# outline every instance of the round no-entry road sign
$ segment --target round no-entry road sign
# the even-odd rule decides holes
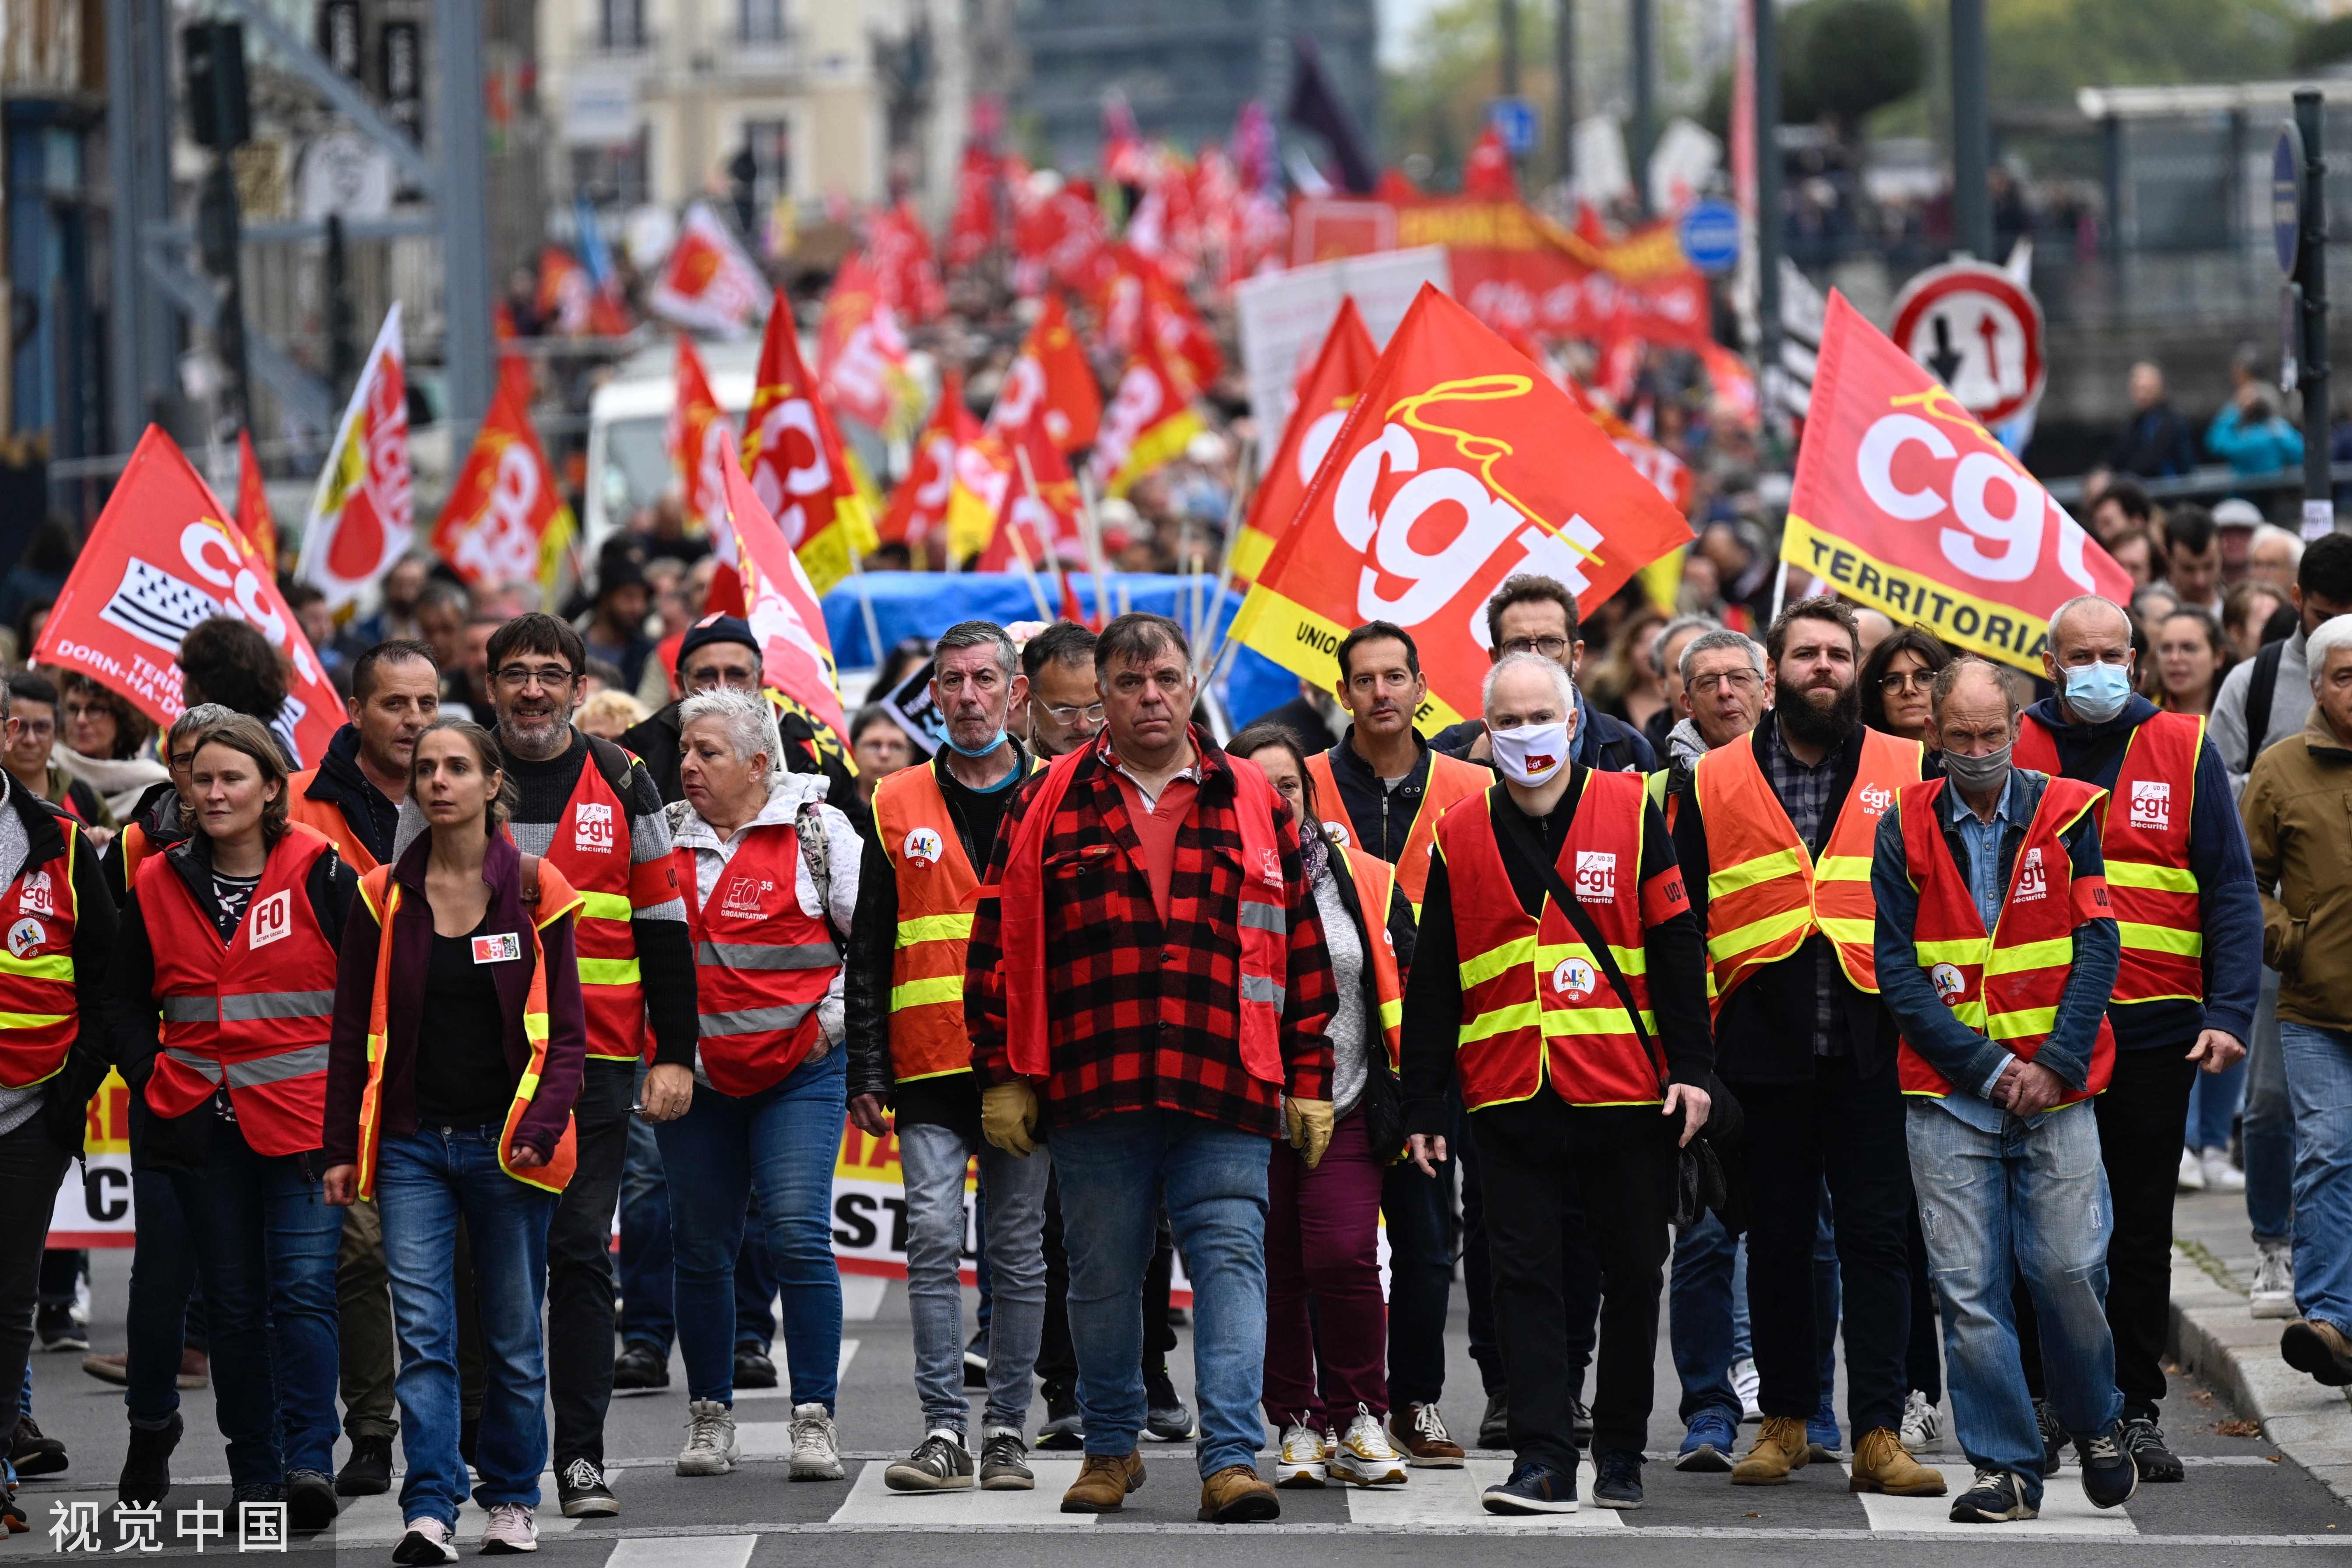
[[[1892,339],[1916,362],[1929,370],[1979,421],[1989,426],[2005,423],[2036,404],[2046,381],[2042,314],[2032,295],[1997,267],[1964,260],[1928,269],[1914,278],[1896,299]]]

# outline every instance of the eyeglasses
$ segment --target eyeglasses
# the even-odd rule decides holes
[[[576,678],[568,667],[510,664],[500,668],[495,673],[495,679],[502,686],[518,689],[525,689],[535,683],[543,689],[556,689],[569,686]]]
[[[1039,704],[1057,724],[1068,727],[1083,722],[1090,726],[1097,726],[1105,721],[1106,710],[1101,703],[1084,705],[1065,705]]]
[[[1726,688],[1738,691],[1745,691],[1760,687],[1760,679],[1751,669],[1737,669],[1730,671],[1695,677],[1687,684],[1690,689],[1703,696],[1710,696]]]
[[[1502,652],[1507,655],[1536,653],[1556,661],[1565,654],[1570,646],[1570,639],[1555,637],[1516,638],[1502,644]]]
[[[1880,678],[1879,684],[1884,694],[1892,695],[1909,689],[1926,692],[1931,689],[1935,678],[1935,671],[1921,669],[1908,672],[1888,672]]]

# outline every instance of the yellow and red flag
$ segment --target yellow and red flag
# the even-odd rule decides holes
[[[295,577],[320,587],[331,608],[339,609],[364,594],[411,547],[414,508],[400,304],[394,301],[363,366],[319,479],[303,531]]]
[[[1297,515],[1314,478],[1362,386],[1367,384],[1380,354],[1350,295],[1345,297],[1319,351],[1294,385],[1294,405],[1273,457],[1264,469],[1233,552],[1233,571],[1243,584],[1254,583],[1276,542]]]
[[[726,432],[726,418],[712,392],[706,370],[691,339],[682,333],[677,339],[673,409],[667,440],[680,477],[686,515],[713,530],[724,506],[725,459],[719,437]]]
[[[1430,692],[1415,721],[1430,731],[1479,712],[1481,684],[1491,661],[1484,604],[1507,576],[1528,572],[1563,581],[1588,608],[1606,600],[1638,569],[1692,538],[1687,522],[1562,391],[1451,297],[1424,285],[1340,428],[1297,518],[1275,547],[1235,621],[1235,637],[1326,689],[1337,681],[1336,648],[1350,628],[1377,618],[1396,622],[1415,637]]]
[[[1016,559],[1013,544],[1015,531],[1032,565],[1041,570],[1085,560],[1084,538],[1080,524],[1081,500],[1076,481],[1061,454],[1034,421],[1003,436],[1011,467],[994,531],[973,564],[976,571],[995,572],[1013,569]]]
[[[827,294],[818,332],[819,379],[827,401],[840,413],[895,438],[908,434],[921,394],[907,365],[908,348],[894,310],[883,297],[873,263],[861,253],[843,262]]]
[[[730,336],[741,334],[764,297],[766,285],[761,273],[730,232],[706,204],[698,201],[689,206],[661,274],[646,299],[648,309],[680,325]]]
[[[261,560],[273,581],[278,572],[278,545],[277,531],[268,499],[264,479],[248,428],[239,430],[240,464],[236,523]]]
[[[1147,333],[1124,371],[1088,461],[1088,476],[1108,496],[1122,496],[1140,478],[1181,455],[1193,436],[1204,428],[1203,421],[1191,405],[1189,392],[1169,370],[1156,342]]]
[[[726,588],[740,591],[741,613],[759,639],[764,679],[773,696],[845,740],[846,728],[827,626],[819,603],[820,593],[804,569],[804,551],[794,551],[789,530],[780,525],[733,458],[733,438],[722,430],[720,438],[726,458],[724,509],[712,532],[716,556],[735,578]],[[777,315],[789,321],[789,313],[779,300]],[[722,592],[714,582],[714,600]]]
[[[878,542],[869,508],[855,479],[837,431],[802,359],[790,304],[779,290],[769,319],[745,428],[741,462],[752,489],[796,552],[819,596],[849,574],[854,563]]]
[[[1013,430],[1041,416],[1045,432],[1066,456],[1095,443],[1104,408],[1092,367],[1070,324],[1059,293],[1047,293],[1038,319],[1005,377],[986,425],[991,431]]]
[[[434,550],[470,587],[500,586],[534,579],[551,595],[562,557],[575,527],[572,514],[512,382],[503,378],[431,536]]]
[[[961,374],[951,367],[943,371],[940,395],[925,428],[915,444],[910,469],[894,492],[877,530],[880,541],[903,543],[928,557],[944,525],[954,483],[956,456],[961,447],[980,437],[980,425],[964,403]]]

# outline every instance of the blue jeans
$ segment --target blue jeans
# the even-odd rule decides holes
[[[1203,1479],[1231,1465],[1252,1466],[1265,1433],[1259,1412],[1267,1317],[1265,1260],[1268,1142],[1265,1138],[1179,1113],[1155,1110],[1105,1117],[1053,1129],[1053,1151],[1064,1198],[1064,1234],[1069,1262],[1068,1317],[1079,1370],[1077,1392],[1088,1455],[1131,1455],[1144,1423],[1142,1285],[1156,1239],[1156,1210],[1162,1197],[1192,1285],[1196,1393],[1202,1416],[1197,1464]]]
[[[963,1332],[958,1266],[965,1240],[964,1173],[973,1153],[979,1158],[980,1223],[990,1244],[984,1270],[995,1271],[992,1325],[989,1340],[989,1395],[982,1429],[1025,1427],[1045,1310],[1044,1199],[1053,1158],[1044,1150],[1020,1159],[943,1125],[899,1123],[898,1135],[907,1203],[908,1293],[916,1355],[916,1382],[928,1429],[966,1430],[968,1405],[962,1384]]]
[[[1731,1366],[1751,1355],[1747,1299],[1745,1247],[1711,1211],[1678,1233],[1674,1247],[1669,1290],[1669,1341],[1682,1391],[1679,1415],[1685,1426],[1702,1411],[1711,1407],[1724,1410],[1737,1426],[1743,1410],[1731,1379]]]
[[[845,1050],[835,1047],[761,1092],[739,1099],[698,1083],[686,1115],[656,1127],[670,1192],[677,1327],[688,1371],[689,1399],[732,1405],[737,1314],[736,1262],[745,1228],[747,1199],[757,1189],[770,1259],[778,1275],[793,1403],[835,1405],[844,1306],[831,1237],[831,1185],[845,1117]]]
[[[172,1180],[196,1257],[206,1304],[215,1409],[236,1486],[281,1484],[290,1470],[332,1471],[332,1449],[341,1429],[337,1409],[340,1357],[336,1275],[343,1214],[323,1203],[311,1156],[263,1156],[252,1151],[235,1124],[215,1119],[204,1171],[173,1173]]]
[[[2199,1072],[2190,1089],[2185,1141],[2189,1149],[2227,1148],[2245,1089],[2248,1068],[2243,1058],[2220,1074]]]
[[[2352,1034],[2281,1020],[2281,1044],[2295,1121],[2296,1147],[2294,1188],[2294,1268],[2297,1305],[2304,1317],[2352,1331]]]
[[[632,1116],[619,1198],[619,1287],[623,1300],[620,1331],[624,1345],[646,1347],[666,1361],[675,1334],[669,1205],[662,1162],[653,1123]]]
[[[2293,1186],[2295,1152],[2294,1114],[2287,1089],[2276,1009],[2279,974],[2266,967],[2263,973],[2261,997],[2247,1056],[2242,1128],[2246,1205],[2252,1238],[2258,1243],[2285,1244],[2293,1236]]]
[[[2046,1114],[2032,1127],[2006,1116],[2000,1132],[1979,1131],[1933,1101],[1913,1101],[1906,1110],[1909,1153],[1922,1227],[1944,1320],[1947,1375],[1958,1443],[1974,1467],[2013,1473],[2030,1503],[2040,1503],[2042,1444],[2022,1369],[2011,1292],[2021,1272],[2036,1310],[2048,1394],[2064,1428],[2077,1438],[2104,1430],[2119,1417],[2123,1400],[2116,1383],[2114,1342],[2104,1307],[2113,1217],[2096,1120],[2087,1102]]]
[[[430,1128],[383,1138],[376,1186],[401,1362],[394,1390],[402,1413],[401,1440],[408,1467],[400,1497],[404,1520],[432,1517],[454,1527],[467,1478],[459,1449],[460,1415],[455,1255],[461,1217],[467,1236],[486,1378],[476,1455],[478,1502],[537,1504],[550,1451],[545,1350],[541,1331],[549,1229],[557,1196],[508,1176],[497,1162],[498,1126],[465,1129]]]

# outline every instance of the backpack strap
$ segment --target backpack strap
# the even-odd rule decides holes
[[[2247,772],[2264,749],[2286,638],[2263,645],[2255,656],[2246,698],[2246,752],[2242,766]]]

